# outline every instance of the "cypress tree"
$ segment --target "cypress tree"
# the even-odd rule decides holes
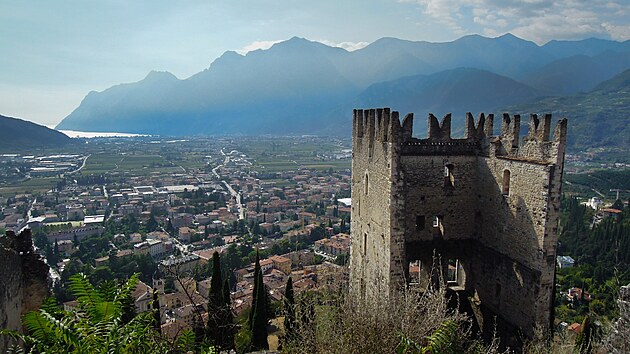
[[[160,306],[158,294],[158,290],[157,288],[153,288],[153,299],[152,303],[153,317],[153,326],[156,331],[161,334],[161,321]]]
[[[220,259],[218,253],[214,251],[213,258],[213,266],[211,282],[211,286],[209,292],[208,315],[208,333],[214,344],[222,348],[223,343],[221,341],[221,317],[222,309],[224,304],[222,286],[223,285],[220,264]]]
[[[226,276],[223,286],[224,312],[222,322],[223,326],[222,331],[223,345],[223,349],[228,350],[235,349],[234,323],[234,317],[232,311],[231,305],[230,288],[229,281]]]
[[[269,349],[267,338],[268,334],[267,329],[268,316],[267,318],[267,299],[265,286],[263,282],[262,272],[260,270],[256,279],[257,287],[256,301],[253,308],[253,318],[251,332],[252,343],[251,343],[253,350],[265,350]]]
[[[260,266],[259,253],[257,249],[256,252],[255,264],[254,273],[254,286],[252,294],[252,308],[251,308],[248,321],[250,330],[253,328],[253,324],[254,308],[257,301],[258,277],[258,273],[260,273]]]
[[[589,316],[586,316],[583,321],[580,332],[576,339],[576,345],[578,350],[580,354],[588,354],[592,352],[593,328]]]
[[[291,340],[295,333],[295,304],[293,287],[292,283],[292,279],[293,278],[289,277],[286,286],[285,291],[284,312],[285,316],[284,320],[285,336],[287,340]]]

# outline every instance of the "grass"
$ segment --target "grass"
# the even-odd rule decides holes
[[[44,177],[42,178],[34,178],[21,182],[0,187],[0,196],[7,197],[14,196],[18,194],[27,193],[27,192],[32,194],[43,193],[48,191],[54,187],[61,179],[54,177]]]
[[[172,165],[161,156],[157,155],[141,154],[115,154],[103,153],[93,155],[89,158],[84,169],[80,172],[84,175],[98,175],[111,173],[113,172],[128,173],[132,175],[146,175],[152,172],[158,171],[166,173],[179,170],[179,167]]]

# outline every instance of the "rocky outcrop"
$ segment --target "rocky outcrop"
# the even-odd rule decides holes
[[[32,243],[31,230],[27,228],[18,235],[11,231],[7,232],[5,236],[0,236],[0,328],[5,329],[22,330],[20,318],[27,312],[39,309],[44,300],[49,296],[48,276],[49,268],[40,255],[34,252]],[[11,343],[9,337],[3,335],[0,339],[0,352],[5,352]]]

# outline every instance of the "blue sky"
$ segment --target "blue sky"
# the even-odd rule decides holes
[[[206,68],[226,50],[244,51],[267,48],[275,42],[297,36],[354,50],[382,37],[391,37],[439,42],[450,41],[468,34],[478,34],[493,37],[509,32],[542,45],[552,39],[578,39],[594,37],[618,40],[630,40],[630,0],[371,0],[342,2],[338,0],[303,1],[299,0],[151,1],[108,0],[100,1],[20,1],[0,0],[0,114],[17,117],[48,125],[56,124],[78,106],[82,98],[91,90],[101,91],[119,83],[140,81],[150,70],[163,70],[171,72],[180,78],[186,78]]]

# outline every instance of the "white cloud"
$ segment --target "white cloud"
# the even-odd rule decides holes
[[[541,44],[553,39],[570,39],[583,38],[589,36],[607,37],[617,40],[625,40],[630,39],[630,26],[628,22],[628,15],[630,11],[630,2],[626,0],[415,0],[425,14],[438,23],[447,27],[455,33],[474,32],[472,26],[481,27],[481,32],[487,35],[499,35],[509,32],[526,39],[532,40]]]
[[[338,43],[327,40],[317,40],[317,42],[319,42],[328,46],[342,48],[348,51],[354,51],[365,47],[370,43],[366,42],[340,42]]]
[[[284,41],[282,40],[269,40],[265,41],[255,41],[249,44],[238,50],[235,51],[242,55],[243,55],[249,52],[257,50],[264,50],[268,49],[275,44]]]

